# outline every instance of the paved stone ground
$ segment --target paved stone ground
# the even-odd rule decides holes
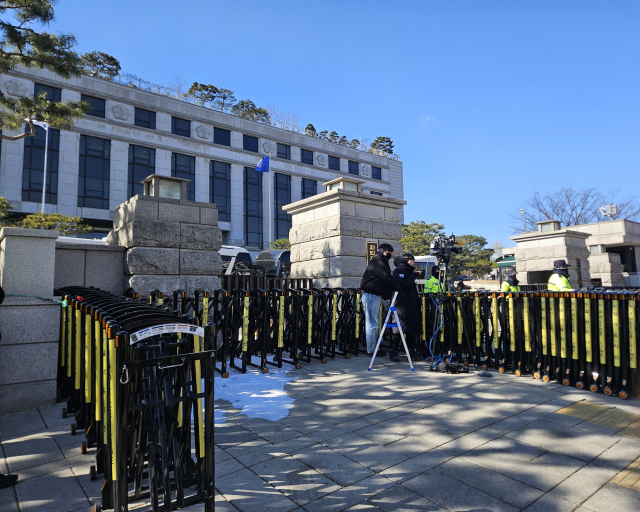
[[[367,373],[365,357],[348,360],[339,359],[323,365],[317,362],[292,371],[301,376],[285,388],[296,399],[288,417],[276,422],[245,417],[227,403],[217,402],[227,411],[228,421],[216,427],[216,466],[217,510],[228,511],[459,511],[554,511],[599,512],[640,510],[640,493],[609,481],[640,455],[640,440],[617,435],[615,430],[555,412],[581,399],[639,415],[640,400],[626,401],[533,380],[495,373],[492,378],[436,374],[425,370],[420,363],[412,373],[405,364],[379,360],[373,371]],[[83,437],[69,435],[69,419],[62,420],[58,406],[0,417],[1,456],[0,471],[20,474],[20,481],[14,488],[0,490],[0,511],[57,511],[90,510],[90,504],[99,497],[100,482],[91,482],[87,474],[92,455],[80,455],[79,444]]]

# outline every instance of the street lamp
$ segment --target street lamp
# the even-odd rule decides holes
[[[526,211],[525,213],[525,210],[521,208],[520,210],[521,214],[522,212],[524,225],[524,231],[522,232],[527,232]]]

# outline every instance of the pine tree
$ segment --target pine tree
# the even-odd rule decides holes
[[[7,0],[0,3],[0,72],[6,72],[17,66],[32,67],[49,70],[67,79],[82,74],[82,59],[72,49],[76,41],[72,34],[54,34],[33,29],[33,25],[46,25],[54,20],[54,0]],[[36,135],[34,120],[48,123],[58,128],[67,129],[90,108],[89,104],[82,102],[53,103],[48,101],[44,93],[36,97],[31,95],[14,98],[0,92],[0,129],[21,131],[27,118],[30,131],[14,136],[0,135],[3,140],[15,140]]]
[[[112,79],[118,75],[121,69],[120,62],[114,57],[102,52],[96,51],[93,52],[82,54],[82,60],[85,71],[90,75],[99,78],[107,78]]]
[[[328,138],[329,142],[331,142],[335,143],[338,141],[339,137],[338,133],[336,131],[332,131],[329,135]]]
[[[389,137],[385,137],[379,136],[372,142],[371,147],[373,149],[381,150],[389,154],[393,154],[394,145],[392,141]]]
[[[217,93],[216,97],[213,101],[213,107],[218,110],[222,112],[228,112],[232,108],[236,101],[236,99],[234,95],[234,91],[228,89],[220,88]]]
[[[317,137],[317,133],[315,127],[310,123],[305,127],[304,132],[304,134],[311,137]]]
[[[204,106],[206,102],[211,102],[215,100],[219,92],[219,90],[216,86],[208,84],[199,84],[198,82],[194,82],[188,90],[187,93],[189,95],[193,95],[199,101],[201,106]]]

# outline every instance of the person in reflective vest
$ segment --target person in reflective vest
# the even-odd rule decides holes
[[[443,287],[439,282],[439,266],[433,266],[431,272],[431,277],[425,281],[424,289],[424,293],[436,293],[444,291]]]
[[[555,260],[553,273],[550,278],[548,284],[548,289],[552,291],[568,291],[572,289],[571,285],[568,278],[569,272],[567,264],[565,260]]]
[[[508,292],[520,292],[519,282],[516,277],[515,272],[512,272],[507,275],[507,279],[502,284],[501,288],[501,292],[505,293]]]

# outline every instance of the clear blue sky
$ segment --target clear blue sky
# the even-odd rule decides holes
[[[183,75],[188,83],[197,81],[235,90],[237,99],[252,99],[259,107],[270,103],[285,111],[298,114],[303,125],[311,121],[318,130],[334,130],[350,138],[390,136],[404,164],[406,219],[439,222],[457,234],[477,234],[512,246],[509,212],[517,212],[533,191],[548,192],[564,186],[594,186],[606,191],[621,189],[624,195],[640,193],[640,1],[565,1],[369,1],[218,1],[112,0],[108,2],[59,0],[55,29],[75,33],[81,53],[99,49],[120,59],[124,70],[157,83],[167,83],[176,75]]]

